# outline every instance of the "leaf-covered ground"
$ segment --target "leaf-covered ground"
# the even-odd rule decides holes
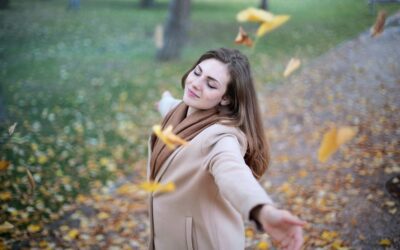
[[[381,36],[374,38],[365,33],[322,56],[308,65],[298,74],[289,79],[285,85],[274,90],[268,90],[260,96],[264,103],[264,112],[268,136],[272,142],[274,164],[265,178],[264,185],[283,206],[289,208],[311,224],[306,231],[306,249],[314,249],[319,247],[339,249],[343,246],[355,249],[400,249],[400,205],[398,184],[400,177],[399,157],[400,121],[398,116],[400,105],[400,49],[398,45],[400,41],[400,26],[396,26],[386,29]],[[323,134],[333,125],[340,126],[356,126],[359,132],[351,142],[344,146],[327,162],[322,164],[317,161],[317,151]],[[389,185],[391,181],[397,183],[397,192]]]
[[[397,194],[388,182],[398,183],[400,178],[399,153],[400,63],[400,25],[386,29],[380,37],[372,38],[366,33],[339,46],[313,61],[295,73],[282,85],[273,89],[265,88],[259,95],[265,119],[266,132],[271,142],[273,164],[261,182],[281,207],[288,208],[310,223],[305,231],[305,249],[400,249],[400,203],[398,189]],[[37,230],[31,228],[25,239],[14,243],[14,247],[90,249],[145,249],[149,230],[147,217],[146,194],[138,188],[137,184],[145,179],[145,160],[136,162],[134,176],[123,178],[111,188],[93,189],[90,196],[79,196],[75,204],[63,206],[64,218]],[[325,163],[318,162],[317,153],[323,133],[333,126],[356,126],[359,132],[350,142],[343,146]],[[249,226],[246,232],[248,249],[274,249],[267,235],[257,233]]]

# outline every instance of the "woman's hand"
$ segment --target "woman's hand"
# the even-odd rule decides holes
[[[155,107],[157,111],[161,111],[159,109],[159,105],[162,99],[166,97],[172,97],[171,93],[168,91],[164,91],[162,95],[161,100],[155,103]]]
[[[263,205],[258,214],[258,220],[261,224],[266,233],[271,236],[272,239],[278,243],[280,249],[289,250],[299,250],[303,243],[303,237],[302,228],[307,223],[303,221],[298,218],[299,217],[293,215],[289,212],[285,210],[278,209],[270,205]]]

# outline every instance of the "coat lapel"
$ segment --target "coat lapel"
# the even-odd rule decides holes
[[[163,164],[160,169],[156,175],[155,180],[155,182],[159,182],[161,179],[166,170],[172,165],[172,162],[173,160],[176,156],[183,148],[183,146],[177,147],[174,151],[167,159]],[[188,144],[186,147],[189,146]]]

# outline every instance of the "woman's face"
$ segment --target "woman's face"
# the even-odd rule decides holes
[[[230,78],[227,65],[215,59],[211,59],[207,59],[199,63],[188,75],[185,82],[185,86],[183,98],[184,103],[194,110],[204,110],[212,108],[220,104],[225,105],[230,102],[224,97]]]

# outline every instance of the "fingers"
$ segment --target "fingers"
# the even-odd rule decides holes
[[[300,250],[303,244],[303,238],[302,231],[301,227],[296,227],[293,231],[293,233],[282,240],[281,241],[279,245],[280,247],[280,249],[289,250]]]
[[[285,221],[285,222],[295,225],[300,226],[302,227],[306,225],[306,222],[300,219],[296,216],[295,216],[290,213],[286,213],[288,214],[285,214],[283,218]]]
[[[291,247],[290,249],[296,250],[300,250],[304,240],[303,238],[302,229],[300,227],[296,227],[294,231],[294,233]]]

